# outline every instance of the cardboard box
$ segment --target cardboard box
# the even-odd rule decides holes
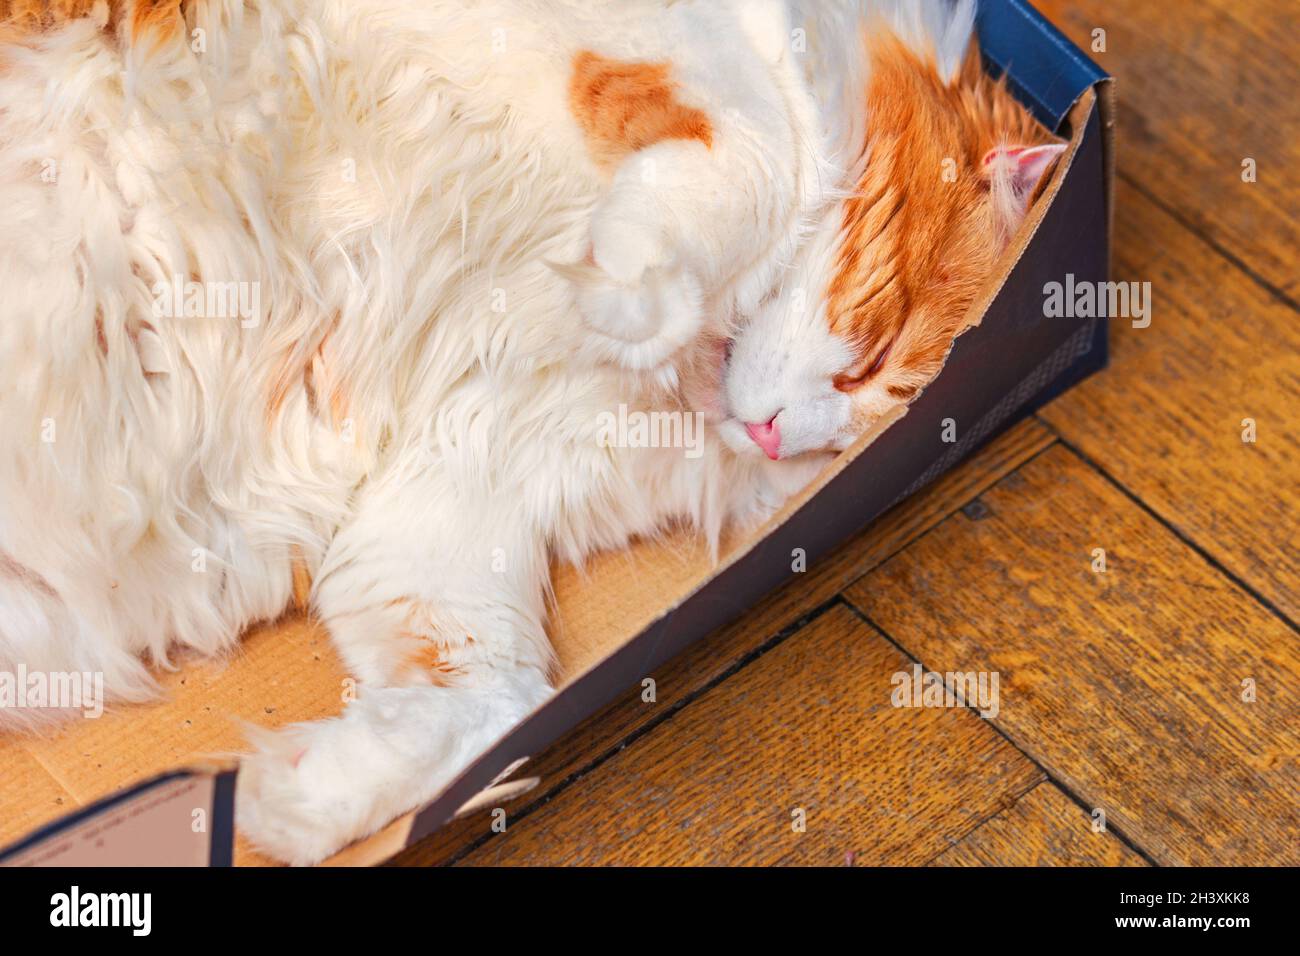
[[[557,609],[549,629],[560,663],[558,694],[469,767],[433,801],[340,853],[331,864],[376,864],[451,820],[462,807],[491,805],[527,788],[529,782],[506,779],[514,769],[690,644],[734,619],[791,575],[795,548],[813,561],[1008,427],[1106,362],[1107,324],[1105,318],[1046,318],[1045,287],[1049,282],[1096,282],[1108,279],[1113,115],[1110,84],[1104,74],[1023,0],[983,0],[978,27],[989,69],[1008,72],[1013,90],[1047,126],[1070,138],[1070,148],[996,274],[978,297],[942,371],[906,411],[862,438],[756,534],[726,543],[718,565],[688,537],[599,556],[582,573],[556,568]],[[234,840],[234,762],[212,758],[243,749],[241,719],[269,727],[339,713],[346,679],[322,626],[300,617],[255,629],[236,658],[226,662],[193,662],[163,680],[168,696],[157,704],[124,708],[66,728],[51,738],[0,738],[0,840],[15,840],[0,856],[3,864],[254,864],[267,861]],[[945,419],[954,420],[956,441],[944,441]]]

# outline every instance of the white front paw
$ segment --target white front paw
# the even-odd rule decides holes
[[[702,297],[695,279],[685,271],[661,268],[646,271],[635,284],[626,285],[590,269],[575,285],[578,306],[590,334],[589,347],[599,360],[637,371],[651,370],[661,366],[695,337],[701,325]]]
[[[631,286],[638,284],[647,271],[666,265],[673,256],[667,226],[653,196],[644,190],[624,185],[615,185],[597,205],[590,222],[591,254],[594,264],[616,282]]]
[[[340,717],[299,724],[274,732],[251,727],[247,732],[257,751],[242,759],[237,780],[236,805],[237,828],[260,849],[294,866],[316,864],[355,840],[372,833],[431,795],[463,766],[464,731],[452,722],[430,720],[430,710],[460,716],[455,700],[429,702],[424,695],[430,688],[365,689]]]
[[[634,190],[616,187],[598,207],[591,222],[591,262],[585,266],[571,267],[565,272],[574,283],[578,308],[591,335],[590,346],[599,360],[637,371],[659,368],[694,338],[701,326],[703,298],[697,279],[672,247],[668,230],[652,197]]]
[[[241,760],[236,793],[237,829],[259,849],[280,860],[297,866],[319,863],[358,836],[358,818],[365,818],[363,782],[350,779],[323,731],[338,722],[332,721],[292,728],[276,733],[262,731],[254,734],[259,750]]]
[[[275,732],[250,728],[249,735],[258,750],[242,759],[237,783],[236,808],[238,830],[262,850],[295,866],[318,863],[353,841],[377,831],[399,815],[428,801],[468,764],[551,693],[540,670],[522,668],[470,687],[369,688],[337,718],[297,725]]]

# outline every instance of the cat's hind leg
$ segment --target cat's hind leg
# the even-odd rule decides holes
[[[308,723],[259,736],[259,749],[241,763],[237,798],[238,826],[258,847],[296,865],[314,863],[431,798],[474,759],[549,696],[550,650],[543,631],[545,555],[541,540],[512,517],[502,500],[458,493],[452,482],[433,479],[427,471],[368,486],[355,518],[335,539],[314,589],[313,604],[333,636],[350,672],[361,680],[355,698],[338,718]]]

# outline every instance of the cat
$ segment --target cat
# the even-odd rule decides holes
[[[361,692],[340,717],[258,736],[238,775],[238,827],[256,846],[291,864],[315,863],[426,799],[551,694],[552,656],[544,631],[548,569],[685,520],[714,544],[725,527],[755,527],[801,487],[900,389],[920,385],[1024,207],[1048,137],[971,63],[972,3],[632,0],[609,5],[570,0],[0,0],[0,290],[0,669],[101,672],[115,701],[143,701],[156,692],[149,670],[179,652],[221,653],[252,623],[306,606],[325,624]],[[601,441],[601,414],[616,408],[707,412],[713,422],[698,454]],[[950,107],[987,134],[919,143],[903,105],[914,100],[938,116]],[[926,186],[945,147],[960,168],[960,191]],[[868,189],[908,190],[894,227]],[[8,727],[37,726],[53,712],[0,711]],[[896,294],[868,295],[897,259]],[[876,167],[890,136],[901,136],[893,168]],[[899,109],[877,137],[875,113]],[[992,141],[987,177],[976,150]]]

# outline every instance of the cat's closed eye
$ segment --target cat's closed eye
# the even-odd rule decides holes
[[[833,381],[835,388],[843,392],[851,392],[861,387],[877,374],[883,366],[893,348],[895,340],[891,339],[876,355],[872,361],[859,371],[852,371],[835,376]]]

